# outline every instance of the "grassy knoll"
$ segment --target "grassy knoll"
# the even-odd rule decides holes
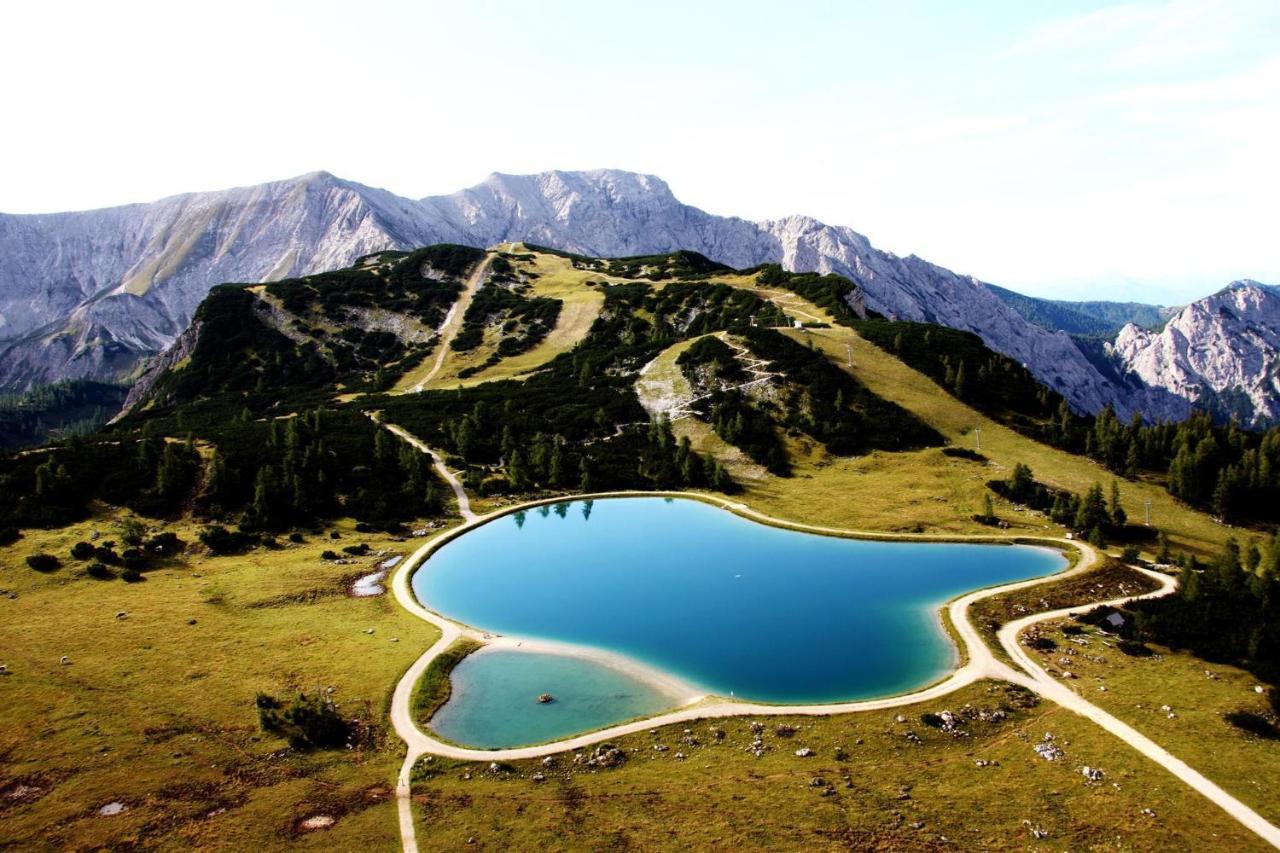
[[[118,539],[113,513],[102,510],[92,520],[56,531],[31,531],[0,554],[0,660],[11,673],[0,678],[0,818],[5,842],[24,848],[77,849],[139,846],[274,849],[290,844],[336,849],[394,846],[397,837],[393,785],[403,746],[384,727],[390,692],[407,665],[438,635],[433,627],[401,610],[388,596],[358,599],[346,595],[347,580],[378,561],[370,555],[343,566],[321,560],[320,551],[359,542],[407,554],[414,542],[394,543],[383,534],[357,534],[350,523],[340,523],[341,541],[318,535],[276,551],[258,549],[240,557],[179,557],[132,584],[86,578],[83,564],[67,557],[71,545],[99,530],[103,539]],[[258,727],[253,698],[259,690],[286,700],[301,690],[311,694],[329,689],[343,716],[360,720],[365,735],[356,749],[297,754]],[[63,567],[46,575],[28,568],[24,557],[39,550],[63,556]],[[299,822],[319,814],[338,819],[328,830],[299,834]],[[118,800],[128,807],[121,815],[98,816],[98,808]],[[169,526],[190,544],[196,541],[193,525]]]
[[[458,640],[444,652],[433,659],[415,686],[413,698],[413,714],[419,725],[425,727],[433,715],[449,700],[452,690],[450,673],[468,654],[480,648],[482,644],[469,638],[463,638]]]
[[[484,343],[474,349],[463,352],[451,351],[446,354],[443,366],[427,387],[431,389],[465,387],[497,379],[506,379],[520,376],[570,349],[584,337],[598,315],[603,304],[603,295],[599,289],[587,286],[584,282],[610,280],[603,274],[574,269],[569,259],[555,255],[537,254],[528,261],[516,261],[520,267],[537,273],[527,296],[554,298],[563,302],[557,322],[547,337],[527,352],[502,359],[499,363],[464,378],[458,378],[462,371],[483,365],[496,350],[496,335],[493,329],[487,332]],[[395,390],[401,392],[412,390],[431,367],[427,365],[408,372],[396,385]]]
[[[746,718],[672,726],[615,741],[629,756],[620,768],[592,771],[562,755],[551,768],[534,759],[491,770],[486,764],[463,765],[435,760],[414,787],[419,844],[432,849],[458,849],[470,842],[476,849],[1102,849],[1263,849],[1261,842],[1177,781],[1088,722],[1049,704],[1026,708],[1001,685],[979,684],[936,703],[832,718],[763,719],[765,752],[757,759],[750,750],[754,735]],[[965,705],[989,711],[1005,706],[1005,720],[961,719],[961,736],[930,725],[921,716],[951,710],[960,714]],[[1065,756],[1048,762],[1032,750],[1050,732]],[[1088,782],[1079,771],[1084,764],[1104,769],[1102,782]],[[797,728],[790,737],[775,734],[779,724]],[[813,757],[794,755],[807,747]]]
[[[1273,823],[1280,820],[1280,783],[1274,769],[1280,765],[1280,740],[1251,735],[1229,723],[1224,715],[1241,710],[1262,714],[1267,710],[1266,696],[1255,693],[1256,677],[1229,665],[1210,663],[1189,654],[1149,643],[1150,656],[1128,656],[1115,647],[1116,640],[1086,626],[1084,636],[1089,645],[1076,646],[1060,629],[1066,622],[1043,627],[1040,633],[1056,642],[1058,649],[1032,653],[1049,671],[1062,671],[1064,658],[1077,679],[1068,683],[1089,700],[1137,729],[1201,772]]]
[[[676,344],[663,351],[647,368],[636,384],[636,391],[645,410],[651,413],[669,413],[673,406],[682,404],[693,396],[694,392],[675,360],[698,339],[690,339]],[[705,421],[693,416],[677,417],[671,424],[677,438],[688,437],[694,450],[699,453],[710,454],[724,465],[734,480],[740,483],[765,479],[769,475],[763,467],[755,463],[740,450],[721,439]]]

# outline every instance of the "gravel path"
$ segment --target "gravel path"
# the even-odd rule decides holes
[[[450,309],[440,330],[440,336],[437,344],[438,350],[432,369],[428,373],[414,388],[414,392],[421,392],[425,387],[440,371],[453,341],[460,330],[466,310],[488,271],[492,259],[492,255],[486,255],[485,259],[478,264],[466,281],[463,291]]]

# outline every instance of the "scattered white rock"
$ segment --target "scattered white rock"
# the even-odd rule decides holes
[[[816,754],[811,748],[803,747],[795,751],[795,756],[804,758],[807,757],[811,757]]]
[[[105,805],[98,809],[98,815],[103,816],[112,816],[120,814],[126,811],[128,807],[123,803],[118,801],[114,801]]]
[[[1046,760],[1051,761],[1055,761],[1063,757],[1064,753],[1053,741],[1053,736],[1047,732],[1043,740],[1032,748],[1037,754]]]
[[[303,820],[298,827],[304,831],[313,831],[326,829],[334,825],[335,821],[334,817],[327,815],[316,815]]]
[[[1100,782],[1104,777],[1104,773],[1101,769],[1088,766],[1084,766],[1081,770],[1081,774],[1090,782]]]

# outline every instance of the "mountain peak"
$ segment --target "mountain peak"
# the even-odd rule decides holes
[[[575,192],[579,194],[603,195],[613,202],[637,201],[642,199],[675,202],[675,198],[668,184],[657,176],[617,169],[603,168],[590,170],[552,170],[528,174],[491,173],[480,186],[500,191],[504,194],[516,196],[531,192],[552,193]]]

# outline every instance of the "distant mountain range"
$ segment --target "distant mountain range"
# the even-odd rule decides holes
[[[987,285],[993,292],[1028,321],[1051,330],[1059,330],[1078,336],[1113,338],[1125,325],[1132,324],[1149,329],[1159,329],[1179,309],[1133,302],[1083,301],[1053,300],[1028,296],[994,285]]]
[[[1085,413],[1111,405],[1125,418],[1135,410],[1153,418],[1180,419],[1197,403],[1240,415],[1246,398],[1252,408],[1246,420],[1276,417],[1275,324],[1268,299],[1236,296],[1230,319],[1195,303],[1173,316],[1164,331],[1156,331],[1175,309],[1127,303],[1075,303],[1031,298],[957,274],[914,256],[902,257],[876,249],[860,233],[802,216],[755,222],[710,214],[677,201],[663,180],[615,169],[517,176],[494,174],[481,184],[451,195],[412,200],[320,172],[285,181],[95,211],[42,215],[0,215],[0,390],[20,390],[64,378],[127,379],[180,335],[209,288],[224,281],[269,281],[342,267],[371,252],[449,242],[482,247],[514,239],[606,258],[688,248],[740,269],[775,260],[789,269],[840,273],[860,285],[869,308],[891,318],[936,323],[977,333],[992,348],[1017,360]],[[1252,282],[1230,289],[1271,294]],[[1165,376],[1171,364],[1178,364],[1178,381]],[[1179,342],[1188,332],[1204,338]],[[1181,323],[1189,310],[1198,320]],[[1113,345],[1096,342],[1119,335]]]

